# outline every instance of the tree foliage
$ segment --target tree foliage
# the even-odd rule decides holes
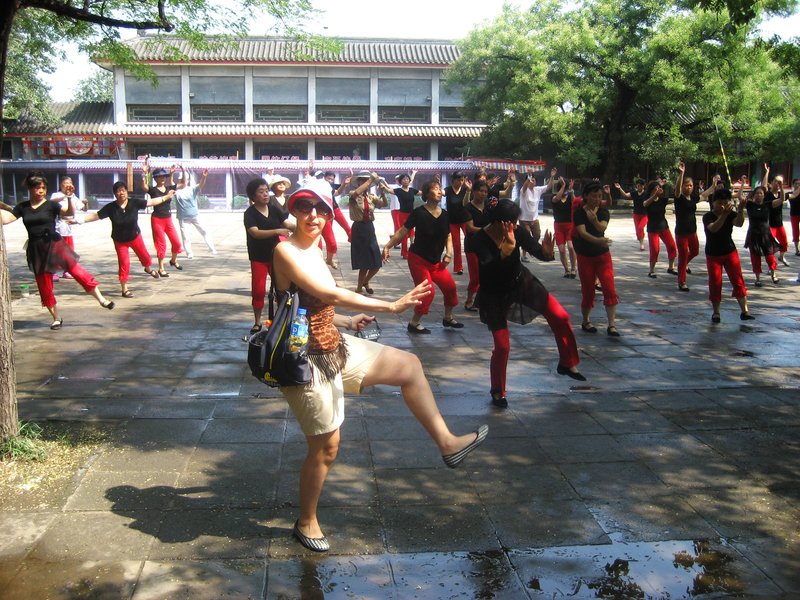
[[[97,70],[88,77],[78,82],[75,95],[74,100],[80,102],[111,102],[113,99],[113,75],[110,71],[104,70]]]
[[[557,0],[547,0],[522,11],[507,6],[494,23],[474,32],[461,43],[462,55],[448,74],[448,81],[466,83],[465,100],[467,114],[490,125],[477,144],[476,151],[522,158],[554,156],[576,166],[581,172],[611,179],[631,176],[627,171],[645,161],[662,171],[679,160],[715,160],[719,152],[719,137],[733,162],[763,157],[786,158],[798,152],[797,138],[785,137],[800,115],[798,80],[777,63],[771,49],[752,40],[754,24],[734,28],[725,14],[702,10],[681,10],[657,0],[592,0],[568,10]]]

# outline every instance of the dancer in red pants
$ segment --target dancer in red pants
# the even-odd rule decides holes
[[[681,161],[678,166],[679,173],[676,184],[675,211],[676,222],[675,227],[676,242],[678,253],[678,290],[686,292],[690,291],[686,281],[687,273],[692,273],[688,265],[699,253],[699,242],[697,234],[696,211],[697,205],[700,201],[700,195],[694,191],[694,180],[690,177],[685,177],[685,164]]]
[[[434,297],[433,283],[439,288],[444,298],[444,317],[441,324],[446,328],[460,329],[465,326],[453,317],[453,309],[459,302],[455,283],[447,268],[453,256],[453,249],[448,218],[448,212],[441,209],[442,190],[438,181],[428,181],[423,186],[421,192],[426,203],[413,211],[403,227],[394,234],[383,248],[382,257],[384,262],[389,260],[390,250],[413,229],[416,229],[416,236],[408,252],[408,267],[413,280],[417,285],[425,281],[431,283],[431,293],[421,300],[407,326],[407,331],[412,334],[431,334],[430,330],[421,324],[422,317],[429,313]]]
[[[708,274],[709,299],[712,305],[712,323],[721,323],[720,311],[722,295],[722,270],[725,269],[733,289],[732,295],[737,301],[741,310],[739,318],[743,321],[755,319],[749,312],[747,294],[737,249],[732,239],[733,226],[740,227],[744,224],[744,204],[740,202],[736,211],[730,190],[721,189],[714,192],[712,202],[712,211],[704,215],[703,219],[706,241],[705,250]]]
[[[575,209],[574,216],[573,244],[576,252],[581,290],[582,331],[593,334],[598,331],[590,319],[596,292],[596,281],[600,282],[607,319],[607,335],[614,337],[620,336],[616,326],[616,309],[618,302],[615,285],[613,266],[609,249],[612,240],[604,236],[610,219],[609,210],[600,204],[607,193],[606,188],[595,182],[591,182],[583,188],[581,205]]]
[[[105,308],[113,309],[115,305],[113,301],[107,301],[101,292],[97,280],[78,263],[78,257],[57,232],[55,226],[57,217],[71,217],[73,213],[73,204],[63,208],[60,203],[47,199],[47,181],[42,173],[32,172],[26,177],[25,184],[29,191],[29,200],[21,202],[9,210],[0,210],[0,219],[3,225],[11,223],[21,218],[28,233],[26,252],[28,266],[34,274],[42,303],[53,319],[50,329],[55,330],[61,329],[63,322],[57,309],[55,296],[53,292],[53,275],[58,271],[70,273],[75,280]]]
[[[506,373],[510,347],[508,321],[524,324],[530,323],[539,313],[545,318],[554,334],[559,354],[558,373],[583,382],[586,378],[576,369],[579,362],[577,346],[568,314],[541,282],[522,265],[520,249],[524,248],[529,253],[544,261],[554,261],[554,243],[552,234],[548,231],[543,237],[541,244],[535,240],[527,229],[518,224],[520,208],[510,200],[503,199],[488,208],[488,224],[470,239],[470,251],[477,255],[480,268],[480,287],[477,297],[481,320],[493,331],[494,347],[490,363],[491,401],[494,406],[505,408],[508,404],[506,396]]]

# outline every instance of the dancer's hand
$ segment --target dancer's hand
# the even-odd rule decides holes
[[[544,256],[550,258],[554,256],[554,247],[555,247],[553,234],[548,230],[546,230],[542,239],[541,245]]]
[[[511,255],[516,247],[515,230],[515,226],[513,222],[507,221],[502,221],[503,233],[503,237],[498,246],[502,256],[507,257]]]
[[[431,293],[431,285],[428,281],[424,281],[411,290],[402,297],[390,304],[391,309],[390,312],[397,314],[401,313],[420,304],[423,298],[427,296]]]
[[[363,330],[366,326],[375,320],[377,318],[374,316],[369,316],[363,313],[351,316],[350,326],[347,328],[352,331],[359,331]]]

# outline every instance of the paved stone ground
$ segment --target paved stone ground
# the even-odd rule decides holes
[[[5,227],[14,299],[15,353],[21,419],[100,422],[113,430],[112,442],[89,461],[64,493],[42,505],[0,506],[0,598],[463,598],[626,597],[675,598],[706,593],[768,598],[800,596],[800,354],[800,293],[795,270],[781,268],[782,283],[750,290],[752,322],[740,323],[736,301],[726,297],[720,325],[711,325],[703,257],[694,260],[690,294],[679,293],[662,260],[656,280],[647,279],[647,253],[639,252],[629,215],[615,215],[610,231],[619,295],[618,340],[605,335],[602,305],[593,312],[600,334],[577,333],[586,385],[556,375],[556,347],[544,321],[513,327],[507,411],[497,412],[488,405],[488,356],[492,338],[473,313],[455,312],[468,325],[460,331],[442,330],[440,294],[427,321],[432,335],[409,338],[403,317],[382,316],[383,341],[419,354],[448,423],[459,433],[489,423],[488,442],[458,470],[448,470],[394,389],[378,387],[348,401],[341,453],[322,498],[321,520],[333,544],[328,556],[312,556],[289,537],[297,511],[297,479],[305,441],[277,393],[249,376],[241,336],[250,328],[249,275],[240,214],[203,214],[221,253],[211,258],[195,233],[195,258],[165,280],[154,281],[134,267],[131,299],[119,298],[115,258],[106,221],[80,227],[75,240],[83,262],[117,303],[115,311],[103,311],[70,280],[55,284],[65,328],[54,333],[36,295],[19,299],[18,285],[35,283],[24,264],[22,224]],[[579,324],[579,282],[562,278],[559,264],[530,264]],[[397,251],[373,282],[378,297],[394,298],[412,285]],[[339,228],[341,285],[353,287],[348,244]],[[390,225],[389,213],[378,214],[379,240],[387,239]],[[152,248],[146,216],[140,216],[147,244]],[[749,258],[741,253],[749,285]],[[465,294],[466,275],[456,279]]]

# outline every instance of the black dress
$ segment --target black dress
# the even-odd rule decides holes
[[[65,272],[71,270],[78,261],[79,257],[63,240],[61,236],[55,231],[55,222],[61,211],[60,203],[53,201],[46,201],[34,209],[29,201],[25,201],[16,205],[12,212],[17,218],[21,218],[28,233],[28,240],[26,250],[26,258],[29,269],[36,275],[47,273]]]
[[[550,293],[539,279],[521,264],[520,247],[540,260],[549,261],[554,257],[545,257],[541,246],[526,229],[518,226],[515,230],[516,247],[509,257],[502,258],[500,250],[494,240],[482,229],[471,238],[471,251],[477,255],[479,261],[481,286],[477,294],[476,303],[480,308],[480,319],[493,331],[507,328],[507,321],[523,324],[527,324],[546,310]]]
[[[748,228],[745,239],[744,247],[747,248],[757,256],[766,256],[775,254],[779,249],[779,243],[772,234],[770,227],[770,215],[772,207],[766,203],[758,204],[749,201],[746,205],[746,209],[748,216]]]

